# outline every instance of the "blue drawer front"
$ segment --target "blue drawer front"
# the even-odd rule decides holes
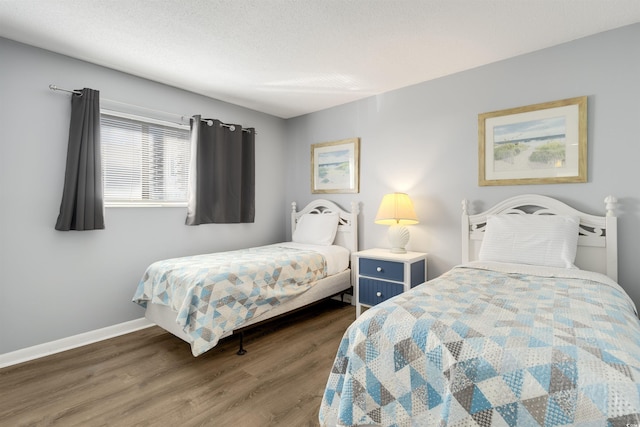
[[[404,263],[372,259],[364,258],[359,258],[359,274],[361,275],[402,282],[404,281]]]
[[[359,302],[362,304],[371,305],[375,305],[403,292],[404,288],[402,284],[386,282],[360,277],[359,280]],[[381,296],[377,296],[379,292]]]
[[[426,269],[426,260],[421,260],[414,263],[410,265],[411,273],[411,281],[410,286],[413,287],[426,281],[425,273]]]

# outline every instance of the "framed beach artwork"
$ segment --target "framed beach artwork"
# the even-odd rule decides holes
[[[480,114],[478,119],[479,153],[479,186],[587,182],[587,96],[574,98]]]
[[[311,193],[359,193],[359,138],[351,138],[332,142],[319,143],[311,145]]]

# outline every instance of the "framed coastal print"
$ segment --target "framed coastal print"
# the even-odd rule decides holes
[[[573,98],[481,114],[478,117],[479,155],[479,186],[587,182],[587,96]]]
[[[311,193],[359,193],[359,147],[360,141],[358,137],[331,142],[319,143],[311,145]]]

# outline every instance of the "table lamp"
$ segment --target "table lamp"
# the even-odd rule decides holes
[[[407,194],[403,193],[392,193],[384,196],[378,210],[375,220],[375,224],[389,225],[388,238],[391,245],[391,253],[406,253],[405,247],[409,240],[410,235],[409,231],[405,225],[417,224],[418,220],[411,200]]]

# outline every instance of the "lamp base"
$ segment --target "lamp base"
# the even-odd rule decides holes
[[[405,254],[407,252],[405,248],[391,248],[390,251],[392,253],[401,254]]]
[[[397,253],[402,254],[407,252],[405,248],[409,240],[410,236],[409,230],[405,226],[401,225],[390,225],[388,232],[388,238],[391,245],[391,253]]]

